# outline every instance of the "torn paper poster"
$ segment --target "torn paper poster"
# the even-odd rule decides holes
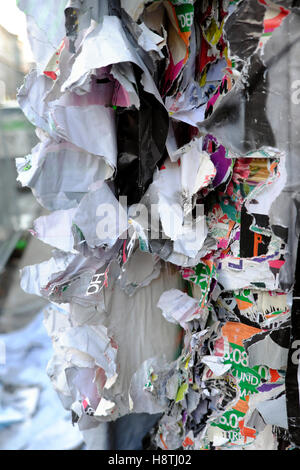
[[[92,183],[102,180],[103,181],[111,176],[111,168],[106,165],[103,159],[82,150],[68,142],[55,143],[50,138],[34,147],[31,154],[23,158],[17,158],[18,181],[23,185],[31,188],[33,193],[41,205],[47,209],[52,210],[61,210],[76,207],[82,198],[87,192]],[[57,174],[62,175],[58,179]]]
[[[63,308],[59,312],[48,310],[46,324],[54,344],[54,355],[47,370],[64,406],[69,410],[91,448],[95,448],[101,422],[116,433],[127,422],[136,427],[127,434],[148,433],[144,446],[166,450],[233,449],[290,449],[300,447],[300,427],[296,265],[299,229],[299,98],[298,55],[299,17],[297,7],[291,1],[247,0],[148,0],[121,1],[71,0],[60,5],[55,23],[50,0],[43,11],[42,1],[19,1],[27,15],[37,62],[19,91],[18,100],[26,116],[36,127],[40,142],[27,157],[16,160],[20,184],[30,187],[40,204],[52,212],[34,222],[31,233],[55,248],[52,259],[23,269],[21,285],[27,291],[44,297]],[[61,27],[62,7],[65,15],[65,28]],[[37,42],[46,28],[44,41]]]
[[[121,0],[121,7],[132,17],[134,21],[138,21],[139,17],[143,12],[145,1],[143,0]]]
[[[126,291],[120,289],[117,282],[108,277],[108,285],[102,305],[99,303],[91,309],[88,305],[84,307],[76,303],[70,311],[73,326],[67,313],[49,310],[46,321],[47,329],[54,342],[55,354],[48,367],[48,372],[57,390],[66,397],[70,397],[69,407],[75,401],[83,399],[82,383],[86,383],[84,395],[91,400],[96,392],[94,407],[98,405],[101,397],[115,403],[112,414],[100,414],[96,418],[116,419],[129,412],[129,389],[131,378],[143,361],[152,357],[156,351],[170,359],[176,356],[181,336],[181,330],[165,321],[156,305],[163,290],[172,286],[180,287],[180,279],[176,273],[171,276],[164,268],[158,278],[142,283],[141,272],[138,280],[140,287],[136,286],[135,292],[129,296]],[[90,379],[80,378],[84,369],[89,369],[96,385],[90,389],[92,394],[87,395],[87,389]],[[66,382],[66,374],[69,369],[74,367],[78,370],[75,383],[73,373]],[[129,356],[126,352],[129,341],[137,346]],[[136,328],[132,328],[129,319],[134,318]],[[106,381],[114,377],[114,381],[109,386]],[[150,327],[153,321],[157,326],[157,330]],[[151,315],[152,322],[148,323],[148,316]],[[80,393],[73,394],[74,387]],[[141,333],[139,337],[136,333],[137,328]],[[132,263],[130,269],[135,271]],[[142,277],[148,276],[146,271]]]
[[[122,236],[128,227],[127,214],[125,210],[117,200],[107,184],[96,185],[83,197],[73,217],[73,223],[81,232],[88,246],[93,247],[104,246],[110,248],[114,245],[118,238]]]
[[[172,291],[166,291],[161,297],[157,306],[162,309],[163,316],[169,321],[173,323],[178,323],[184,328],[186,322],[191,321],[192,318],[198,318],[201,314],[201,310],[197,300],[180,291],[170,290]]]
[[[33,226],[32,234],[45,243],[66,252],[74,252],[74,240],[71,228],[72,228],[72,222],[76,209],[70,209],[68,210],[53,211],[49,216],[42,216],[35,220]],[[53,228],[55,231],[53,234]]]
[[[56,49],[65,35],[64,14],[64,10],[68,0],[51,1],[46,3],[42,9],[38,1],[34,0],[17,0],[17,6],[26,14],[27,20],[27,30],[30,43],[34,56],[35,61],[38,65],[41,74],[49,59]]]

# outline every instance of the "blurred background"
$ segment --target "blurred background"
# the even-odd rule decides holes
[[[1,0],[0,31],[0,173],[0,307],[0,333],[23,327],[34,315],[36,310],[39,310],[41,302],[29,298],[19,287],[19,269],[26,263],[33,264],[37,261],[32,258],[34,252],[38,258],[40,249],[42,260],[47,247],[41,243],[36,243],[27,230],[41,210],[30,191],[22,187],[16,180],[17,176],[15,158],[28,154],[37,142],[34,128],[27,120],[18,106],[16,94],[31,66],[32,57],[30,47],[27,39],[25,15],[17,7],[14,0],[9,0],[5,3]]]
[[[82,439],[77,429],[71,425],[70,413],[64,410],[46,374],[46,367],[52,353],[52,346],[43,326],[43,310],[46,306],[44,299],[24,293],[20,287],[20,269],[25,266],[39,263],[51,257],[51,248],[32,237],[29,230],[34,219],[47,212],[39,206],[30,190],[23,188],[16,180],[17,176],[15,158],[27,155],[38,141],[34,128],[27,120],[18,106],[16,94],[32,64],[32,56],[27,36],[25,15],[17,8],[15,0],[0,0],[0,200],[0,450],[35,449],[75,449],[82,448]]]

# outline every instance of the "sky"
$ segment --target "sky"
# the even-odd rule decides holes
[[[26,27],[26,18],[24,13],[20,11],[16,5],[16,0],[0,0],[0,24],[11,33],[18,35],[19,39],[24,43],[25,47],[25,56],[26,60],[31,61],[32,59],[32,55],[29,43],[27,36]]]

